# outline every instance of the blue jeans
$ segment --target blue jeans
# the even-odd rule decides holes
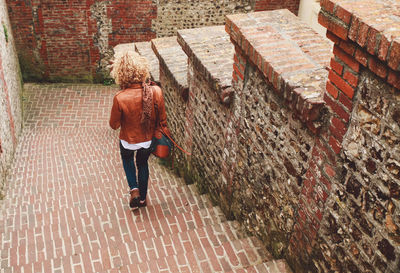
[[[138,150],[129,150],[124,148],[120,141],[120,152],[123,164],[123,166],[127,179],[130,189],[139,188],[140,200],[142,201],[146,200],[147,191],[148,185],[149,172],[148,163],[148,159],[151,153],[150,148],[146,149],[142,148]],[[134,157],[136,151],[136,166],[138,171],[136,179],[136,170],[134,162]]]

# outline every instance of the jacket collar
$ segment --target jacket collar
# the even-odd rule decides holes
[[[130,85],[127,89],[141,89],[142,87],[142,83],[134,83]]]

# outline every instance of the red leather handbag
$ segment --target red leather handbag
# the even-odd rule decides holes
[[[164,131],[160,125],[156,130],[153,137],[151,145],[153,155],[160,158],[167,158],[169,155],[173,147],[173,144],[171,138]]]
[[[154,135],[152,139],[151,148],[152,154],[160,158],[167,158],[170,154],[174,147],[175,146],[177,147],[185,153],[190,156],[191,154],[183,149],[178,145],[175,142],[167,132],[169,132],[168,128],[163,128],[159,120],[159,114],[158,107],[157,103],[154,103],[154,107],[156,114],[156,129],[154,133]]]

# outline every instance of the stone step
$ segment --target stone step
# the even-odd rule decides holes
[[[202,240],[197,243],[197,247],[181,253],[159,257],[156,255],[145,260],[145,255],[138,253],[144,250],[136,249],[131,253],[133,246],[124,243],[118,244],[112,244],[103,248],[97,248],[84,253],[83,252],[51,259],[47,259],[19,266],[4,266],[5,270],[15,271],[34,272],[71,272],[75,271],[88,272],[230,272],[244,267],[246,268],[263,263],[272,259],[271,255],[260,245],[259,241],[252,237],[231,241],[227,241],[217,246],[210,245],[208,241]]]
[[[211,203],[203,197],[191,195],[190,191],[183,192],[178,190],[175,195],[161,203],[152,200],[148,202],[147,207],[134,210],[131,210],[128,205],[128,195],[123,199],[110,199],[105,203],[97,203],[104,207],[98,209],[94,203],[90,201],[71,207],[66,207],[55,210],[49,210],[43,213],[26,209],[12,213],[8,211],[8,216],[0,222],[0,231],[3,236],[10,235],[10,232],[18,234],[26,232],[46,226],[51,226],[56,228],[68,225],[75,227],[80,225],[84,226],[88,225],[94,220],[106,223],[111,219],[124,219],[122,223],[128,226],[129,224],[128,220],[138,223],[160,219],[167,217],[180,215],[188,212],[205,209],[213,209]],[[222,212],[218,212],[222,217]]]
[[[176,255],[192,250],[200,245],[200,242],[214,246],[218,246],[228,241],[241,239],[245,236],[237,231],[237,222],[230,221],[217,224],[209,225],[176,233],[167,234],[157,237],[150,237],[141,239],[137,236],[126,234],[121,238],[119,231],[107,230],[103,232],[96,232],[96,230],[88,229],[84,232],[75,229],[71,229],[63,233],[63,238],[58,234],[52,234],[49,229],[46,233],[39,229],[37,234],[44,234],[48,236],[43,241],[43,238],[34,234],[28,234],[26,239],[21,240],[18,245],[13,244],[12,248],[3,248],[0,252],[2,257],[6,258],[10,256],[10,260],[3,259],[2,265],[9,267],[16,267],[25,265],[68,256],[73,256],[82,253],[94,252],[100,249],[111,247],[118,249],[125,249],[127,253],[130,253],[130,259],[136,263],[163,257],[170,255]]]
[[[242,268],[231,271],[233,273],[292,273],[292,272],[285,260],[281,259],[277,260],[273,260],[244,268]]]
[[[93,196],[97,197],[97,200],[103,200],[103,198],[111,198],[107,195],[115,195],[114,198],[121,198],[128,190],[127,182],[125,177],[121,177],[111,183],[108,180],[100,182],[94,178],[83,182],[71,183],[68,187],[55,190],[54,182],[50,185],[45,184],[41,185],[19,186],[9,187],[7,194],[7,198],[0,203],[0,210],[18,206],[22,204],[29,204],[30,206],[38,201],[47,202],[46,209],[53,201],[57,207],[63,206],[65,202],[75,203],[81,200],[85,200]],[[170,174],[168,169],[164,167],[160,167],[157,171],[153,170],[150,175],[149,184],[149,195],[153,189],[162,189],[167,196],[170,189],[174,190],[183,187],[179,192],[185,191],[188,187],[192,195],[196,196],[198,194],[193,185],[186,185],[182,179]],[[152,164],[158,164],[153,161]],[[160,198],[160,194],[156,197]],[[152,165],[150,168],[154,168]]]
[[[52,223],[46,223],[42,226],[33,228],[18,230],[11,229],[0,234],[0,245],[2,249],[14,248],[21,244],[27,245],[32,242],[35,242],[37,236],[43,242],[42,246],[48,241],[58,243],[59,247],[69,245],[63,241],[69,242],[71,237],[79,237],[79,234],[92,233],[95,238],[100,237],[105,233],[120,235],[125,239],[138,240],[182,232],[209,225],[219,224],[226,221],[224,216],[218,207],[205,208],[200,210],[187,211],[183,213],[178,213],[167,216],[162,215],[161,211],[150,205],[133,213],[141,214],[147,214],[147,217],[132,217],[132,212],[128,209],[119,213],[107,214],[100,216],[89,214],[80,214],[76,207],[74,210],[68,210],[56,217]],[[40,234],[44,234],[44,238],[40,237]],[[69,239],[64,240],[65,236]],[[127,213],[131,216],[126,215]]]
[[[273,258],[265,249],[255,237],[248,237],[233,241],[228,241],[219,246],[215,247],[209,245],[205,242],[201,242],[201,245],[193,251],[157,259],[140,263],[135,263],[111,268],[106,272],[228,272],[242,268],[260,264]],[[102,269],[105,270],[104,266]]]
[[[3,217],[0,220],[0,231],[9,227],[18,230],[24,227],[37,227],[41,225],[41,222],[52,223],[52,216],[57,214],[57,210],[65,210],[77,208],[81,214],[88,214],[99,215],[115,213],[119,210],[124,210],[128,209],[129,193],[118,190],[111,190],[107,192],[99,192],[91,193],[89,200],[83,198],[79,203],[75,203],[71,206],[72,201],[64,203],[59,203],[54,200],[51,202],[31,204],[24,202],[14,207],[2,210]],[[148,204],[148,208],[154,207],[159,210],[156,205],[160,206],[164,215],[169,215],[190,210],[212,207],[212,203],[204,196],[195,194],[193,186],[185,186],[179,187],[158,189],[158,187],[153,186],[149,191]],[[142,216],[145,214],[139,214]]]
[[[259,264],[271,259],[271,255],[262,247],[256,239],[252,238],[244,238],[232,241],[227,241],[217,246],[210,245],[208,241],[202,240],[197,243],[197,247],[185,252],[161,257],[154,256],[149,258],[140,253],[144,249],[134,249],[132,253],[133,246],[125,243],[117,244],[112,244],[103,248],[97,248],[86,252],[76,253],[52,259],[46,259],[18,266],[8,266],[4,265],[3,268],[12,272],[19,272],[23,270],[25,272],[69,272],[99,272],[222,272],[227,272],[245,267]]]

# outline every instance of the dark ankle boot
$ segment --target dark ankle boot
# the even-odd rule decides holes
[[[139,193],[139,189],[132,189],[130,192],[130,203],[129,201],[130,208],[138,207],[139,205],[140,196]]]

